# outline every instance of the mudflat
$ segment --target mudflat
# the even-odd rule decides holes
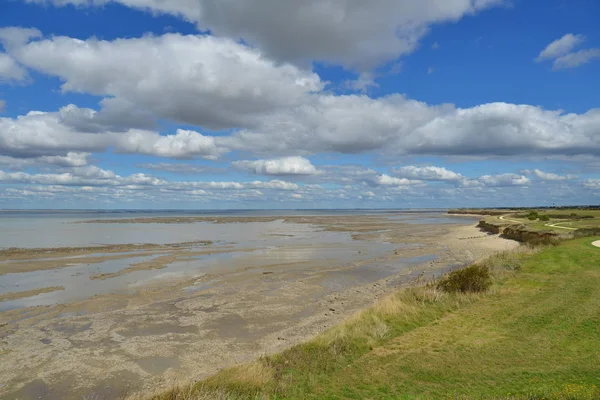
[[[249,242],[203,241],[168,244],[119,244],[114,246],[46,249],[11,249],[0,253],[0,287],[5,289],[8,301],[0,301],[0,397],[10,399],[78,399],[83,398],[110,399],[140,390],[150,390],[199,379],[225,367],[284,349],[313,336],[346,318],[388,292],[484,257],[493,252],[516,247],[517,243],[482,233],[462,218],[453,223],[436,224],[434,219],[415,222],[392,216],[347,216],[287,217],[187,218],[104,220],[100,223],[131,224],[238,224],[272,224]],[[52,282],[44,287],[65,289],[46,293],[33,284],[40,276]]]

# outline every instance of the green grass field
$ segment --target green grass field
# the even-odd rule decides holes
[[[571,232],[577,229],[596,228],[600,228],[600,210],[559,209],[544,209],[538,211],[539,215],[548,215],[551,219],[548,221],[535,220],[533,221],[519,215],[527,214],[530,210],[513,211],[509,212],[502,216],[486,216],[485,221],[497,224],[521,224],[533,231],[542,231],[553,232],[563,234]],[[565,218],[563,217],[575,214],[579,217],[594,217],[592,218],[585,218],[579,219]]]
[[[228,369],[184,391],[177,390],[153,397],[157,399],[259,398],[284,399],[366,399],[455,398],[590,399],[600,398],[600,255],[600,249],[591,245],[594,237],[566,241],[558,246],[535,252],[523,246],[520,251],[497,256],[486,262],[492,271],[495,283],[486,294],[452,294],[440,292],[432,285],[400,291],[311,341],[274,356],[265,357],[252,363]]]

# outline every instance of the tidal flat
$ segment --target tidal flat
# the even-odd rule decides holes
[[[515,247],[517,243],[479,232],[474,219],[436,214],[395,213],[370,215],[269,216],[132,218],[63,221],[53,227],[59,237],[47,238],[30,233],[24,246],[15,246],[14,236],[2,243],[6,235],[0,234],[0,278],[0,307],[0,397],[10,399],[79,399],[85,396],[106,400],[141,390],[151,390],[200,379],[228,366],[282,350],[318,334],[395,289],[487,256],[494,251]],[[44,293],[44,287],[64,289]],[[14,228],[17,237],[27,237]]]

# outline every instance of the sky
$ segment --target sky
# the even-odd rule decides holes
[[[0,5],[0,208],[214,209],[237,208],[432,208],[600,204],[600,11],[598,0],[176,0],[1,0]]]

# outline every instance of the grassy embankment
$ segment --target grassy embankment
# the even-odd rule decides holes
[[[312,340],[276,355],[262,358],[254,362],[225,370],[192,386],[152,396],[153,400],[184,399],[244,399],[248,398],[293,399],[343,399],[426,398],[526,398],[585,399],[600,398],[600,248],[591,246],[592,237],[567,241],[538,252],[522,245],[517,252],[498,254],[482,264],[491,271],[492,285],[485,293],[447,293],[434,284],[399,291]]]

